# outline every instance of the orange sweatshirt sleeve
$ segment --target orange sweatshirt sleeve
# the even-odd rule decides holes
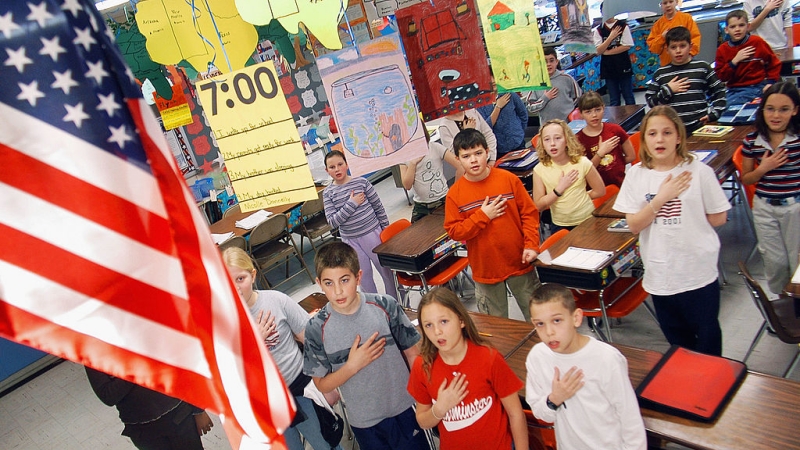
[[[457,204],[451,195],[447,194],[445,206],[445,217],[444,226],[445,230],[452,239],[459,241],[466,241],[474,238],[487,226],[490,220],[488,216],[478,207],[470,214],[466,218],[462,217]]]

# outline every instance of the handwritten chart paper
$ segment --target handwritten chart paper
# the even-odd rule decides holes
[[[485,40],[499,93],[514,91],[525,91],[539,89],[549,89],[549,78],[544,60],[543,49],[533,4],[530,0],[477,0],[480,11]]]
[[[427,152],[427,146],[398,36],[393,34],[360,44],[358,50],[353,47],[318,57],[317,63],[348,160],[348,164],[352,175],[357,176],[402,163],[423,155]]]
[[[229,71],[228,62],[233,70],[241,69],[249,59],[257,43],[258,37],[254,26],[241,18],[233,4],[227,0],[210,0],[192,3],[181,0],[149,0],[138,2],[136,18],[141,33],[147,40],[147,50],[152,60],[161,64],[176,64],[184,60],[188,61],[197,72],[204,72],[208,70],[208,64],[212,61],[223,74]],[[192,4],[198,9],[196,25],[193,21]]]
[[[317,194],[302,144],[284,96],[272,60],[198,83],[197,90],[204,110],[224,158],[228,173],[242,209],[246,212],[274,206],[316,199]]]

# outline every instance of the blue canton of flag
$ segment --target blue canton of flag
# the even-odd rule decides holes
[[[0,72],[0,76],[8,84],[0,93],[0,101],[76,136],[141,167],[149,171],[145,155],[135,129],[131,127],[132,117],[123,104],[124,98],[142,97],[131,72],[127,67],[112,41],[113,35],[107,30],[96,8],[85,8],[79,0],[65,0],[61,6],[52,1],[5,1],[0,13],[0,31],[5,36],[0,42],[0,61],[5,56]],[[40,28],[36,34],[28,31],[33,28]]]

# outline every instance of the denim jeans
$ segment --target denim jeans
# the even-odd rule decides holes
[[[744,87],[732,87],[727,89],[726,98],[728,108],[729,106],[742,105],[750,102],[756,98],[761,97],[763,88],[766,84],[766,81],[758,84]]]
[[[620,100],[620,95],[623,97],[626,105],[634,105],[635,101],[633,93],[632,75],[616,79],[605,79],[610,100],[609,102],[609,106],[617,106],[621,105]]]

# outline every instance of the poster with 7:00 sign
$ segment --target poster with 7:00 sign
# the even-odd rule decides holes
[[[232,183],[243,212],[315,199],[317,195],[302,143],[284,96],[272,60],[206,80],[197,84],[197,89],[203,108],[222,154]]]

